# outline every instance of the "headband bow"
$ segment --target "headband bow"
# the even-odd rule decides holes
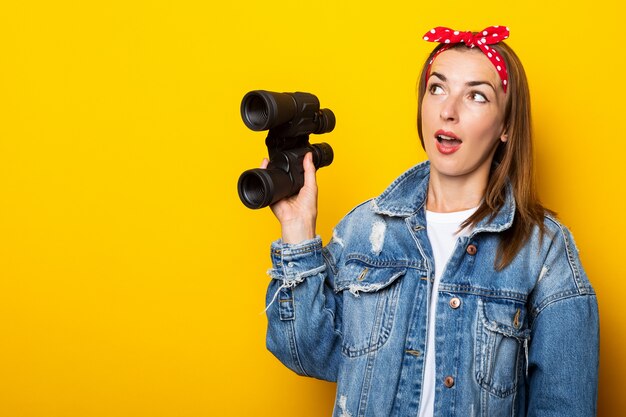
[[[498,26],[490,26],[475,34],[469,31],[457,31],[444,27],[437,27],[431,30],[424,35],[423,39],[430,42],[438,42],[444,44],[436,53],[431,60],[428,65],[426,76],[430,76],[430,68],[436,57],[441,53],[449,49],[455,44],[463,43],[470,48],[478,47],[487,57],[495,67],[502,81],[503,90],[506,94],[508,83],[508,75],[505,63],[502,57],[495,49],[488,46],[497,43],[509,37],[509,31],[508,27]]]

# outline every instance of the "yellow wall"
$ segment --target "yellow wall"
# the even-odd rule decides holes
[[[0,415],[13,417],[188,416],[329,416],[333,397],[333,384],[298,377],[281,366],[264,348],[264,296],[269,243],[280,231],[269,210],[249,211],[238,200],[235,183],[241,171],[257,166],[265,154],[263,133],[250,132],[239,119],[239,104],[244,93],[253,89],[314,92],[338,117],[336,130],[323,138],[335,147],[335,163],[320,172],[320,234],[327,240],[332,227],[350,207],[382,191],[394,177],[424,157],[415,134],[415,87],[418,68],[432,45],[420,40],[423,33],[437,24],[476,30],[496,23],[511,27],[511,42],[524,62],[531,82],[541,197],[575,233],[585,266],[599,295],[602,322],[600,416],[616,416],[626,408],[622,377],[626,371],[619,340],[626,330],[623,317],[626,276],[621,248],[625,227],[624,41],[624,16],[616,0],[600,0],[573,7],[571,2],[526,1],[366,2],[353,0],[271,1],[77,1],[5,1],[0,12]]]

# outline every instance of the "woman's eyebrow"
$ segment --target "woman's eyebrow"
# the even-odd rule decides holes
[[[430,76],[434,76],[438,77],[441,81],[446,82],[447,80],[447,79],[443,74],[436,72],[432,72]]]
[[[493,84],[487,81],[471,81],[466,83],[467,86],[473,86],[484,85],[482,84],[487,85],[490,87],[496,92],[496,88],[493,85]]]
[[[490,87],[496,92],[496,89],[493,84],[487,81],[483,81],[477,80],[479,81],[470,81],[465,84],[470,87],[481,85],[486,85]],[[444,82],[448,82],[446,76],[438,72],[432,72],[429,78],[435,76]]]

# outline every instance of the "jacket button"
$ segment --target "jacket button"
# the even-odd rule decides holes
[[[445,387],[450,388],[452,388],[454,385],[455,381],[453,377],[452,376],[448,376],[444,379],[444,383]]]
[[[475,245],[471,244],[467,246],[466,251],[468,254],[473,256],[474,255],[477,253],[477,248]]]
[[[455,297],[449,301],[449,305],[452,309],[456,309],[461,306],[461,301],[459,298]]]

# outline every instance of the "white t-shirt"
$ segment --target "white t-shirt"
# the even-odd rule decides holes
[[[455,247],[458,237],[470,235],[471,230],[466,228],[459,232],[460,225],[476,211],[478,207],[458,212],[444,213],[426,211],[427,232],[433,253],[435,272],[428,315],[427,345],[425,353],[424,377],[419,417],[432,417],[434,412],[434,401],[436,381],[435,346],[435,325],[436,307],[438,299],[438,290],[440,279],[448,261]]]

